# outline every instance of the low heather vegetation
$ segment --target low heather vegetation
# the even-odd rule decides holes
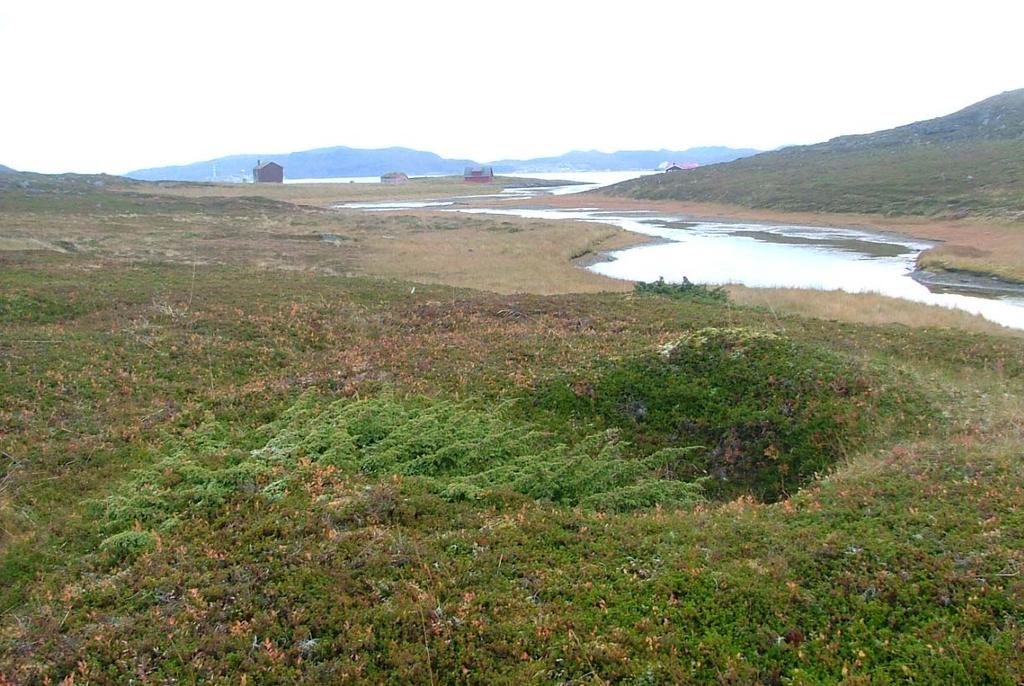
[[[510,296],[398,281],[198,262],[185,255],[158,262],[91,248],[0,255],[0,683],[768,683],[1018,683],[1024,674],[1022,468],[1024,355],[1018,338],[945,329],[829,322],[733,304],[690,288],[582,295]],[[224,200],[213,220],[278,216],[279,206]],[[78,226],[87,235],[89,202],[71,197]],[[20,216],[51,223],[46,211],[22,207]]]

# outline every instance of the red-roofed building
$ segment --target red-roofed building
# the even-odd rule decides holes
[[[489,183],[493,181],[494,175],[492,167],[477,166],[479,167],[466,167],[464,171],[464,181],[471,183]]]
[[[409,180],[409,176],[402,172],[389,172],[381,175],[380,180],[381,184],[390,185],[399,185],[407,183]]]
[[[257,166],[253,168],[253,183],[283,183],[283,167],[275,162],[268,162],[262,163],[258,160]]]

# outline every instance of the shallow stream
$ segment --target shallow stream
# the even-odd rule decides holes
[[[544,195],[573,193],[605,185],[596,179],[597,183],[559,188],[508,189],[501,195],[523,199],[522,207],[474,207],[470,196],[454,199],[414,202],[352,203],[344,207],[381,211],[423,207],[455,212],[502,215],[551,220],[570,220],[606,223],[658,239],[651,243],[611,253],[586,268],[609,277],[628,280],[681,282],[684,277],[695,283],[840,290],[852,293],[870,292],[917,302],[967,311],[1008,327],[1024,329],[1024,293],[1010,286],[1003,292],[972,287],[966,282],[957,290],[922,283],[915,271],[917,255],[936,244],[902,235],[849,228],[804,226],[790,224],[717,221],[696,221],[683,216],[647,211],[612,211],[583,207],[576,209],[554,209],[528,206],[531,199]]]

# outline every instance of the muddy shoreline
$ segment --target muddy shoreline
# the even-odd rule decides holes
[[[630,234],[629,239],[636,235],[636,240],[631,240],[620,246],[591,251],[572,260],[574,265],[585,269],[596,264],[614,261],[613,253],[640,247],[654,246],[672,243],[670,239],[652,236],[631,232],[608,224],[608,226],[624,233]]]
[[[914,280],[936,291],[960,292],[971,295],[982,295],[1003,296],[1010,295],[1024,297],[1024,284],[1007,281],[992,276],[975,273],[964,270],[937,270],[917,269],[910,275]]]

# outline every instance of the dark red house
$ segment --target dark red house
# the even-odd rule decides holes
[[[401,185],[410,181],[408,175],[402,172],[388,172],[380,176],[380,183],[387,185]]]
[[[258,161],[257,166],[253,168],[253,183],[283,183],[284,174],[282,166],[274,162],[262,162]]]
[[[489,183],[493,181],[494,177],[493,168],[491,167],[477,166],[479,167],[466,167],[464,171],[464,181],[471,183]]]

